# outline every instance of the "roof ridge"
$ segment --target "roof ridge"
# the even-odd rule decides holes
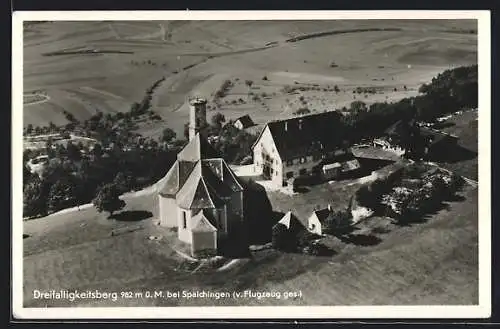
[[[219,195],[218,196],[214,188],[205,182],[205,178],[201,174],[200,180],[203,184],[207,192],[207,193],[209,200],[215,209],[215,204],[214,200],[213,200],[210,192],[208,186],[210,186],[210,189],[214,191],[212,192],[220,199],[221,199]]]
[[[224,159],[220,159],[222,160],[222,164],[224,167],[222,171],[223,172],[224,172],[224,168],[226,168],[240,189],[243,190],[243,186],[240,183],[237,177],[230,167],[229,166],[225,161]],[[224,183],[224,180],[223,181]]]

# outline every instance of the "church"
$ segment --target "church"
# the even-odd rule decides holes
[[[175,162],[162,180],[158,190],[160,225],[171,228],[177,228],[178,239],[190,245],[192,256],[217,254],[220,239],[228,238],[242,226],[244,218],[243,209],[243,187],[234,173],[225,161],[208,142],[200,131],[207,124],[206,113],[206,100],[201,98],[190,99],[189,142],[178,154]]]

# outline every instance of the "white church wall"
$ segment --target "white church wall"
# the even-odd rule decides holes
[[[159,201],[159,205],[160,223],[161,226],[169,227],[169,228],[178,226],[178,215],[177,206],[174,198],[169,198],[159,195],[158,197]]]

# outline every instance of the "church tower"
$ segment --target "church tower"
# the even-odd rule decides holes
[[[190,115],[189,124],[189,140],[192,140],[196,134],[199,130],[207,125],[206,112],[206,106],[207,102],[205,98],[195,97],[197,98],[190,99],[189,102]]]

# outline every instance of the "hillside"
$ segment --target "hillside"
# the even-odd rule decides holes
[[[246,21],[98,22],[53,22],[26,26],[24,50],[24,81],[25,101],[24,124],[44,125],[49,123],[62,124],[66,122],[63,110],[69,111],[78,119],[89,118],[97,108],[104,112],[127,111],[132,103],[141,99],[145,90],[164,75],[167,79],[155,93],[154,108],[178,134],[182,134],[182,126],[188,114],[183,102],[189,94],[201,94],[209,98],[227,78],[235,84],[219,107],[228,119],[248,113],[259,124],[276,117],[289,115],[301,105],[296,96],[280,92],[284,86],[296,83],[316,86],[302,92],[308,107],[320,111],[326,108],[340,107],[353,101],[352,89],[358,86],[377,86],[381,92],[362,98],[366,102],[397,99],[415,94],[419,85],[450,66],[466,65],[477,62],[477,36],[468,32],[477,28],[474,21],[363,21],[350,20],[346,21],[274,21],[270,22]],[[144,128],[143,134],[156,135],[164,123]],[[254,101],[244,80],[254,81],[251,92],[263,96]],[[341,91],[333,97],[329,96],[334,85],[338,85]],[[232,104],[232,99],[243,99],[244,103]],[[285,41],[295,37],[301,37],[295,42]],[[262,93],[274,96],[268,98]]]
[[[107,220],[90,208],[67,214],[54,215],[24,222],[24,233],[31,236],[24,239],[24,306],[98,306],[249,305],[443,305],[469,305],[478,303],[478,265],[477,261],[478,233],[477,206],[477,189],[468,188],[463,193],[464,199],[449,203],[449,208],[432,215],[423,223],[400,227],[375,217],[358,234],[374,237],[375,242],[370,244],[346,243],[334,238],[336,254],[331,257],[317,257],[298,254],[286,254],[270,250],[256,252],[251,260],[232,270],[224,272],[194,272],[172,249],[170,240],[176,237],[153,224],[158,213],[157,198],[150,194],[126,199],[127,203],[126,211],[133,212],[140,220],[134,222]],[[251,289],[255,291],[302,291],[303,297],[297,300],[255,299],[132,299],[119,298],[117,302],[80,300],[74,302],[34,300],[32,293],[33,289],[45,290],[50,289],[97,289],[101,291],[191,290],[236,291]],[[159,241],[150,241],[147,237],[161,233],[166,237]],[[110,237],[110,231],[119,229],[121,233]],[[385,230],[375,230],[381,225]]]

